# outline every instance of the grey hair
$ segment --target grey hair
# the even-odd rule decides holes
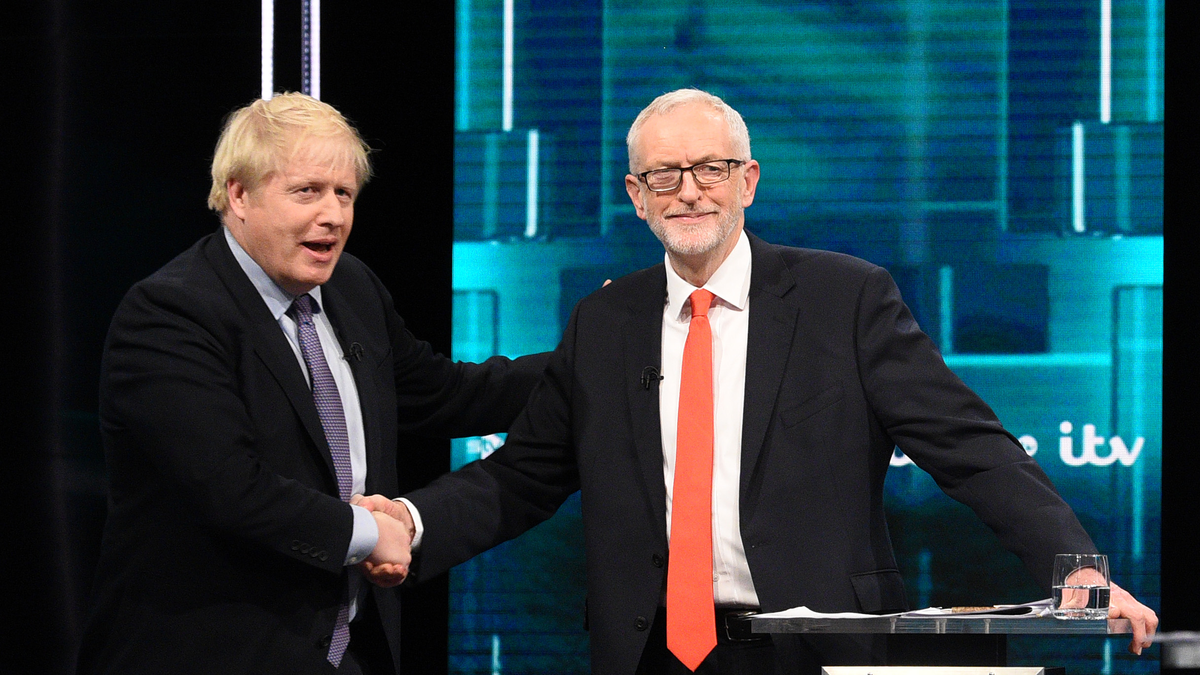
[[[636,173],[638,158],[634,154],[644,125],[649,118],[668,113],[680,107],[692,104],[705,104],[722,115],[727,125],[734,155],[731,159],[750,160],[751,154],[749,132],[741,115],[716,95],[694,88],[683,88],[660,95],[638,114],[630,128],[626,140],[630,173]]]

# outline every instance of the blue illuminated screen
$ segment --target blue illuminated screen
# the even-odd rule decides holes
[[[769,242],[846,252],[888,268],[924,331],[938,344],[949,367],[986,400],[1048,474],[1110,561],[1115,580],[1152,607],[1159,607],[1162,343],[1163,4],[1161,0],[840,0],[653,3],[616,0],[507,2],[501,0],[457,0],[453,356],[461,361],[553,350],[575,303],[607,280],[662,261],[663,251],[625,195],[625,134],[636,113],[660,93],[682,87],[699,87],[721,96],[745,117],[762,175],[755,202],[746,212],[746,228]],[[450,671],[454,673],[588,673],[582,518],[577,494],[549,522],[451,572]],[[972,512],[947,498],[927,475],[897,450],[886,483],[888,523],[912,607],[1027,602],[1045,595]],[[1009,639],[1009,665],[1064,665],[1069,672],[1158,672],[1157,651],[1135,661],[1115,638]],[[487,456],[503,437],[455,440],[454,466]]]

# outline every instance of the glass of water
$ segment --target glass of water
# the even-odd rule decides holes
[[[1110,597],[1110,580],[1107,556],[1100,554],[1058,554],[1055,558],[1053,573],[1053,615],[1060,619],[1107,619]]]

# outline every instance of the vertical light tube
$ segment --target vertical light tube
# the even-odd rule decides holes
[[[526,184],[527,188],[526,201],[526,225],[524,234],[526,238],[532,238],[537,235],[538,225],[538,197],[539,133],[537,129],[529,129],[527,139],[527,163]]]
[[[503,80],[502,101],[502,131],[512,131],[513,125],[513,47],[514,0],[504,0],[503,32],[503,49],[502,76]]]
[[[1009,0],[1002,0],[999,10],[1002,28],[1001,37],[997,40],[1001,52],[997,80],[999,96],[997,127],[998,146],[997,157],[997,168],[996,207],[998,229],[1003,232],[1007,232],[1009,227],[1008,212],[1009,149],[1010,133],[1009,124],[1010,102],[1009,90],[1010,60],[1009,32],[1010,28],[1010,19]]]
[[[1133,157],[1131,131],[1129,125],[1119,124],[1113,126],[1113,148],[1115,227],[1118,232],[1128,233],[1133,230],[1132,209],[1133,204],[1132,171]]]
[[[1133,379],[1132,394],[1129,398],[1130,423],[1123,425],[1127,431],[1128,444],[1132,447],[1138,438],[1144,435],[1145,429],[1143,421],[1147,417],[1146,396],[1147,350],[1156,340],[1146,319],[1149,313],[1147,289],[1143,287],[1130,292],[1132,308],[1130,315],[1133,336],[1130,342],[1136,347],[1131,350],[1131,363],[1129,369]],[[1132,471],[1131,517],[1130,548],[1135,561],[1142,561],[1145,550],[1145,471],[1145,460],[1134,463]],[[1156,346],[1161,347],[1161,341]]]
[[[302,18],[301,35],[301,91],[315,98],[320,99],[320,0],[302,0],[301,7]]]
[[[933,584],[932,577],[932,552],[927,548],[921,548],[918,554],[918,566],[917,589],[918,595],[917,606],[922,608],[931,606]]]
[[[1072,227],[1075,233],[1082,233],[1086,230],[1085,211],[1085,174],[1084,151],[1084,127],[1082,123],[1077,121],[1072,125]]]
[[[1100,123],[1107,124],[1111,121],[1112,77],[1112,0],[1101,0],[1100,71]]]
[[[456,97],[455,130],[463,131],[471,129],[470,110],[471,99],[470,94],[470,51],[471,37],[470,29],[471,15],[471,0],[458,0],[457,5],[456,36]]]
[[[499,634],[492,634],[491,666],[491,675],[502,675],[501,642]]]
[[[1146,48],[1145,52],[1146,86],[1146,121],[1151,122],[1161,121],[1161,110],[1159,104],[1159,83],[1162,65],[1159,60],[1159,0],[1146,0]]]
[[[310,79],[310,95],[317,99],[321,99],[321,41],[320,0],[310,0],[309,8],[310,12],[310,61],[309,65]]]
[[[612,7],[612,3],[603,2],[600,26],[601,61],[600,81],[601,95],[600,125],[601,129],[599,188],[600,199],[599,212],[599,234],[604,237],[612,233],[616,214],[629,203],[626,196],[616,187],[624,171],[620,164],[620,157],[627,157],[623,143],[624,135],[620,128],[621,122],[614,121],[615,114],[613,110],[616,99],[614,79],[616,47],[609,43],[616,31],[618,11]]]
[[[497,236],[500,225],[499,211],[500,207],[500,161],[501,157],[500,134],[496,132],[489,132],[484,135],[482,188],[482,228],[481,233],[484,238],[491,238]]]
[[[906,0],[903,4],[903,25],[907,38],[900,66],[905,84],[905,91],[899,111],[903,136],[901,169],[904,175],[900,205],[901,248],[899,253],[903,262],[909,264],[920,264],[927,261],[931,252],[928,215],[931,192],[931,131],[935,129],[930,94],[934,92],[931,65],[934,41],[933,32],[935,8],[923,0]]]
[[[274,0],[261,0],[261,27],[260,31],[261,49],[260,97],[265,100],[269,100],[273,94],[273,74]]]
[[[954,289],[954,279],[953,268],[948,265],[943,265],[938,269],[939,297],[939,346],[943,357],[954,354],[954,325],[953,321],[954,301],[953,295]]]

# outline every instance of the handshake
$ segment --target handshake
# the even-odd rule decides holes
[[[406,506],[401,502],[391,500],[381,495],[364,496],[355,494],[349,503],[365,508],[372,513],[379,530],[379,539],[371,554],[359,566],[366,578],[371,582],[383,588],[395,587],[402,583],[408,575],[411,558],[411,545],[415,532],[415,524]]]

